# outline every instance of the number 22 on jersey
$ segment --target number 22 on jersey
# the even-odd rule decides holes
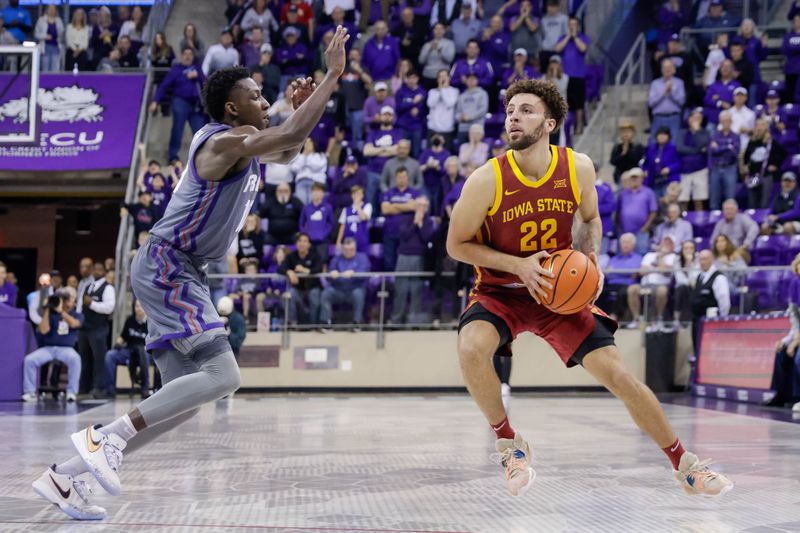
[[[520,242],[520,252],[536,252],[542,250],[555,249],[557,246],[557,242],[554,236],[557,230],[557,221],[553,218],[548,218],[541,221],[540,225],[535,221],[524,221],[520,226],[521,237]]]

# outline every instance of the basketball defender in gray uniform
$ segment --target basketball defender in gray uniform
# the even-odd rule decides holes
[[[222,323],[212,303],[204,270],[207,262],[222,257],[239,232],[257,194],[260,175],[258,159],[286,164],[295,157],[319,120],[345,66],[345,44],[350,36],[340,26],[325,53],[327,75],[315,90],[310,79],[295,81],[296,92],[308,98],[284,124],[268,130],[267,102],[245,68],[233,68],[216,71],[207,82],[202,93],[212,121],[195,134],[190,147],[189,162],[161,219],[152,230],[150,241],[139,249],[131,268],[133,292],[148,313],[148,346],[162,375],[164,387],[111,424],[90,426],[70,436],[79,455],[52,467],[33,483],[34,491],[75,519],[103,519],[106,510],[88,503],[88,485],[77,477],[89,471],[106,491],[115,496],[121,492],[119,473],[124,449],[127,455],[196,414],[203,404],[233,393],[240,385],[239,371]]]

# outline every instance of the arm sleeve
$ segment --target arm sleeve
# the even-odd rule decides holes
[[[730,301],[730,290],[728,280],[725,275],[720,275],[716,277],[712,286],[712,290],[717,301],[719,310],[719,316],[727,316],[729,313],[731,304]]]
[[[792,208],[785,212],[778,215],[777,220],[781,222],[792,221],[800,220],[800,195],[798,195]],[[771,207],[771,211],[774,211],[774,207],[775,197],[773,200]]]
[[[165,95],[168,89],[170,89],[175,82],[177,77],[178,69],[170,69],[162,83],[159,85],[154,98],[154,101],[162,103]]]

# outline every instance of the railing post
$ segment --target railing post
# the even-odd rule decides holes
[[[378,293],[379,301],[379,320],[376,341],[376,349],[383,349],[385,346],[385,333],[384,328],[385,308],[386,298],[388,297],[388,293],[386,290],[386,278],[382,276],[381,283],[381,288]]]
[[[289,348],[290,344],[289,323],[289,301],[291,297],[291,291],[287,291],[283,293],[284,307],[284,319],[282,328],[281,341],[281,348],[285,350]]]

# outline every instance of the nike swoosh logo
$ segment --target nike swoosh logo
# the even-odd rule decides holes
[[[521,191],[519,190],[509,191],[505,190],[507,191],[504,191],[505,196],[510,196],[519,192]]]
[[[100,448],[102,441],[95,442],[92,437],[92,429],[90,426],[87,430],[87,447],[90,453],[94,453]]]
[[[672,452],[676,451],[680,444],[675,444],[677,445],[669,450]]]
[[[69,498],[69,497],[71,493],[71,488],[65,491],[62,489],[56,481],[51,474],[49,476],[52,482],[55,486],[63,498],[65,499]]]

